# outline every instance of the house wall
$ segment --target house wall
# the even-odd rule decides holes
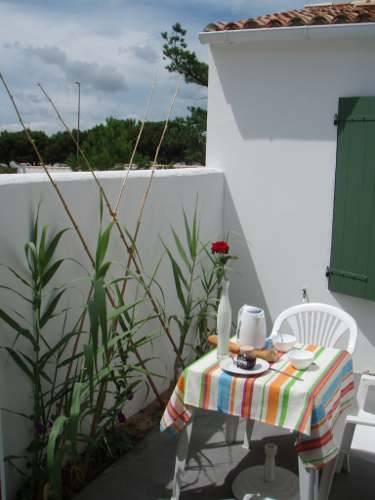
[[[369,368],[375,369],[375,302],[329,292],[325,272],[330,260],[337,130],[333,123],[339,97],[375,95],[375,40],[301,40],[293,43],[284,41],[211,45],[208,102],[208,131],[207,166],[224,170],[226,180],[225,197],[225,230],[233,233],[234,249],[241,257],[234,266],[231,297],[235,310],[243,303],[257,304],[264,307],[267,314],[269,331],[276,316],[287,307],[301,302],[301,288],[307,288],[310,301],[329,303],[345,309],[357,320],[360,332],[354,360],[357,371]]]
[[[149,197],[146,203],[143,220],[138,239],[138,247],[146,273],[151,274],[162,253],[161,236],[169,245],[172,225],[183,238],[184,232],[182,213],[184,207],[188,217],[192,216],[197,197],[201,224],[201,236],[203,241],[217,238],[222,236],[223,197],[224,175],[212,169],[197,168],[156,172]],[[14,266],[19,270],[24,269],[24,244],[29,238],[31,222],[39,201],[41,202],[40,214],[41,224],[48,224],[54,231],[71,225],[51,185],[43,174],[24,175],[0,175],[0,263]],[[54,176],[93,253],[95,248],[99,218],[98,190],[89,173],[62,173]],[[4,352],[0,350],[0,373],[1,407],[31,414],[30,386]],[[119,214],[119,219],[130,231],[134,231],[138,212],[148,181],[150,172],[131,172]],[[161,335],[152,345],[141,350],[142,356],[156,358],[147,365],[151,372],[160,374],[163,378],[153,378],[160,391],[168,387],[173,371],[174,356],[169,342],[165,335]],[[67,304],[71,309],[68,324],[73,324],[82,309],[88,285],[80,279],[86,274],[81,267],[69,262],[63,265],[53,285],[67,283],[73,286],[67,295]],[[21,454],[30,437],[30,428],[23,419],[2,411],[5,454]],[[180,313],[169,262],[164,258],[158,274],[158,280],[162,285],[169,314]],[[65,234],[59,247],[58,256],[74,258],[88,269],[89,262],[73,229]],[[108,257],[114,262],[113,276],[120,277],[126,263],[123,247],[114,229]],[[123,172],[98,173],[105,190],[113,205],[118,196]],[[30,318],[31,311],[6,290],[0,290],[0,307],[6,310],[13,308]],[[131,404],[124,409],[127,416],[137,411],[155,397],[142,385]],[[8,467],[7,472],[8,499],[13,499],[18,477]],[[15,337],[1,321],[1,346],[10,344]],[[61,335],[60,323],[54,322],[47,333],[52,343]],[[4,267],[0,267],[0,283],[7,286],[15,284]],[[130,287],[127,293],[128,302],[132,300],[135,290]],[[158,328],[160,324],[156,320],[150,328]],[[145,314],[150,314],[150,309],[145,307]]]

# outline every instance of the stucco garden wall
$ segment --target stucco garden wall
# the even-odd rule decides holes
[[[152,185],[150,197],[147,201],[138,240],[138,247],[146,273],[151,273],[162,254],[161,238],[170,243],[170,226],[176,228],[183,235],[182,208],[191,217],[198,196],[202,240],[209,240],[222,236],[224,174],[212,169],[201,168],[166,171],[157,171]],[[51,229],[60,229],[71,225],[51,185],[43,174],[24,175],[0,175],[0,262],[24,269],[24,245],[29,237],[32,218],[40,201],[40,222],[49,225]],[[98,190],[90,173],[68,173],[54,176],[92,251],[95,249],[99,218]],[[31,414],[31,388],[9,358],[1,350],[0,355],[0,371],[1,407]],[[150,172],[131,172],[119,214],[119,220],[134,232],[137,216],[150,174]],[[85,275],[85,271],[77,265],[67,262],[60,270],[53,285],[69,283],[73,286],[67,296],[67,304],[72,308],[70,324],[75,321],[84,301],[88,283],[76,280]],[[165,378],[154,378],[159,390],[168,387],[173,370],[173,357],[171,345],[163,334],[149,347],[142,351],[145,357],[152,356],[156,358],[148,366],[150,370],[165,376]],[[30,436],[30,429],[21,418],[2,412],[5,453],[21,453]],[[73,229],[65,234],[58,252],[58,257],[72,257],[89,270],[90,264],[75,233]],[[179,313],[178,304],[169,263],[165,258],[158,274],[159,281],[163,284],[166,303],[169,313]],[[113,275],[119,277],[127,261],[115,227],[108,257],[114,262]],[[98,173],[105,190],[113,204],[117,198],[123,176],[123,172]],[[23,314],[30,315],[30,310],[25,309],[23,304],[8,292],[0,289],[0,301],[2,309],[14,308]],[[131,404],[126,410],[126,415],[137,411],[153,398],[143,386],[136,394]],[[9,345],[14,337],[1,322],[1,345]],[[14,494],[15,476],[8,468],[7,477],[9,499]],[[15,284],[4,268],[0,268],[0,284],[5,285]],[[60,325],[56,321],[48,333],[54,341],[61,334]],[[129,290],[128,300],[135,288]]]

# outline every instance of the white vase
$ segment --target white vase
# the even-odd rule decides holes
[[[217,314],[217,327],[218,341],[217,356],[219,360],[224,358],[228,356],[229,350],[228,348],[229,346],[230,335],[232,323],[232,312],[229,297],[229,281],[225,280],[224,279],[222,289],[222,294],[221,296]]]

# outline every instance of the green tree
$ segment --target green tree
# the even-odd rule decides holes
[[[91,165],[96,169],[105,170],[113,168],[117,164],[126,164],[129,160],[131,156],[137,132],[137,122],[134,120],[121,120],[111,117],[106,120],[105,124],[98,125],[86,132],[86,136],[82,143],[82,148]],[[75,155],[71,155],[68,161],[73,167],[77,167]],[[80,159],[79,169],[87,170],[86,164]],[[139,160],[136,156],[135,163]]]
[[[118,164],[127,164],[131,156],[141,123],[135,120],[123,120],[112,118],[108,118],[105,123],[81,132],[80,139],[81,146],[94,169],[113,169]],[[159,154],[158,163],[170,165],[180,161],[189,164],[196,163],[204,164],[205,149],[206,110],[196,107],[191,107],[186,117],[178,117],[171,120]],[[64,162],[68,164],[75,169],[85,170],[87,167],[81,157],[77,165],[76,152],[76,146],[67,132],[58,132],[49,137],[43,132],[32,132],[33,137],[46,163]],[[32,163],[38,161],[33,151],[23,132],[9,132],[5,131],[0,133],[0,163],[7,164],[11,161]],[[146,122],[134,163],[140,168],[148,168],[152,163],[164,126],[163,120],[155,122]]]
[[[10,161],[14,161],[18,163],[23,162],[32,163],[38,161],[32,147],[26,137],[23,131],[15,132],[2,131],[0,134],[0,163],[9,163]],[[41,152],[44,152],[45,148],[48,143],[49,137],[42,131],[31,131],[32,137]]]
[[[208,87],[208,65],[205,63],[199,60],[195,52],[189,50],[186,41],[186,34],[187,32],[180,23],[176,23],[172,28],[172,32],[163,32],[161,35],[165,42],[163,45],[163,57],[167,62],[166,69],[170,72],[178,73],[184,76],[186,83],[194,83]]]
[[[48,163],[58,163],[65,162],[68,157],[72,155],[76,154],[76,147],[70,136],[68,132],[65,131],[61,132],[61,131],[56,133],[50,137],[47,145],[44,152],[44,160]],[[80,139],[82,142],[86,139],[87,132],[80,132]],[[76,135],[76,131],[73,131],[73,134]]]

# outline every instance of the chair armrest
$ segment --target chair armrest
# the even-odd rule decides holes
[[[359,413],[363,412],[365,403],[366,400],[369,387],[374,386],[375,388],[375,376],[373,375],[365,374],[361,376],[361,377],[357,393],[357,402],[359,410]]]

